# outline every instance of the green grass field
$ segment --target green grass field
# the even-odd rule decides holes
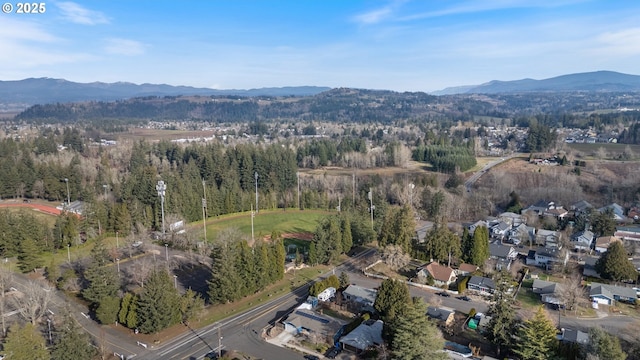
[[[278,210],[261,210],[254,218],[254,233],[255,237],[262,237],[271,234],[274,229],[284,234],[287,233],[309,233],[314,232],[319,220],[324,217],[330,214],[330,212],[317,210],[301,210],[287,209],[286,211]],[[249,212],[221,216],[217,218],[211,218],[207,220],[207,239],[213,240],[221,230],[229,228],[235,228],[248,235],[251,235],[251,216]]]
[[[34,210],[35,209],[20,207],[4,207],[0,209],[0,211],[7,211],[15,213],[23,213],[27,214],[32,215],[37,219],[45,222],[49,227],[53,227],[56,221],[57,216]]]

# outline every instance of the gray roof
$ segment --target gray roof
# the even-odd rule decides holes
[[[555,292],[556,288],[559,284],[554,282],[546,281],[538,279],[535,279],[532,286],[533,292],[539,294],[551,294]]]
[[[455,313],[455,310],[447,308],[439,307],[441,308],[429,306],[427,309],[427,311],[426,315],[430,317],[431,318],[437,319],[442,321],[446,321],[448,319],[451,314]]]
[[[371,319],[362,323],[351,332],[340,339],[340,343],[348,345],[361,350],[367,350],[370,346],[378,345],[383,343],[382,335],[383,325],[383,321],[379,320],[375,321]]]
[[[470,280],[469,278],[468,285],[474,285],[478,287],[483,287],[491,289],[495,289],[496,288],[495,284],[493,280],[489,278],[476,276],[472,276]]]
[[[298,329],[303,328],[316,333],[331,335],[332,336],[337,333],[339,329],[343,326],[345,322],[328,316],[317,313],[311,310],[303,309],[297,309],[291,314],[290,314],[284,322],[290,324]]]
[[[563,341],[585,345],[589,343],[589,337],[588,333],[577,330],[571,329],[562,329],[563,331],[560,340]]]
[[[492,257],[501,258],[508,258],[513,249],[511,246],[509,246],[498,244],[489,244],[489,250],[490,254]]]
[[[617,286],[613,285],[596,283],[591,283],[590,296],[597,296],[599,295],[611,299],[615,299],[616,295],[618,297],[633,299],[636,299],[637,297],[636,291],[631,288]]]
[[[585,200],[581,200],[571,206],[572,209],[577,212],[584,212],[588,209],[594,207],[590,203]]]

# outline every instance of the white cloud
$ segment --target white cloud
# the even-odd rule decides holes
[[[132,56],[144,54],[147,46],[140,42],[134,40],[118,38],[110,38],[106,40],[106,44],[104,48],[107,53],[111,54]]]
[[[407,0],[395,0],[384,7],[359,14],[353,17],[353,21],[357,23],[368,25],[378,23],[391,17],[397,8]]]
[[[89,25],[104,24],[109,23],[109,19],[102,13],[97,11],[90,10],[76,3],[72,2],[60,2],[56,4],[61,10],[63,17],[69,21],[75,23],[85,25]]]
[[[601,45],[597,50],[600,54],[609,56],[614,55],[636,55],[640,54],[640,27],[639,27],[603,33],[596,37],[596,42]]]

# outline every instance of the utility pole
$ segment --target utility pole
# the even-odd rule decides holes
[[[70,206],[70,195],[69,184],[69,180],[68,178],[64,178],[65,184],[66,182],[67,192],[67,208],[71,207]]]
[[[251,206],[251,235],[252,241],[255,245],[254,232],[254,218],[255,214],[253,210],[253,206]]]
[[[355,169],[354,167],[354,171],[352,174],[352,205],[355,209],[355,187],[356,189],[355,180]]]
[[[368,198],[370,201],[370,208],[371,220],[371,224],[372,230],[374,227],[374,211],[375,207],[373,204],[373,198],[372,191],[371,187],[368,194]]]
[[[206,209],[207,205],[206,196],[206,191],[205,180],[203,178],[202,182],[203,188],[202,209],[203,217],[203,223],[204,239],[205,243],[207,241],[206,228]]]
[[[258,200],[258,180],[259,174],[258,176],[257,170],[254,174],[255,180],[255,199],[256,205],[255,209],[256,213],[259,211]]]
[[[297,197],[298,209],[302,208],[300,206],[300,173],[298,170],[297,175]]]
[[[411,183],[409,184],[410,194],[410,207],[413,208],[413,191],[415,187],[415,184]]]

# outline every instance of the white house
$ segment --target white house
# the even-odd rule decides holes
[[[590,250],[592,246],[593,241],[595,237],[594,233],[588,230],[577,233],[571,240],[571,244],[575,250]]]

